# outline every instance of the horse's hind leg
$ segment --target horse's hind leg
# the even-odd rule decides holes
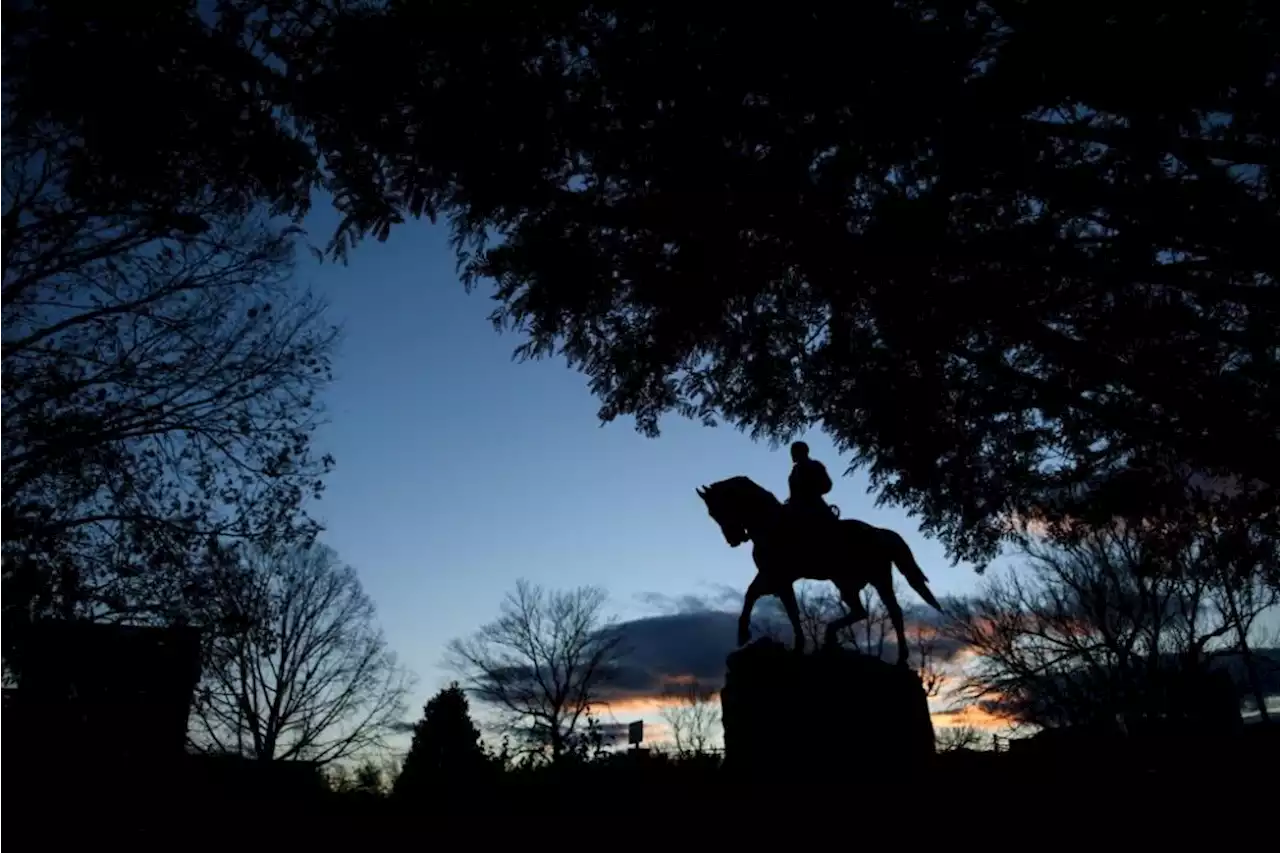
[[[835,582],[848,611],[846,614],[828,624],[824,638],[824,646],[831,646],[838,643],[838,636],[841,631],[868,617],[868,613],[860,600],[861,586],[848,582]]]
[[[905,665],[909,663],[910,652],[905,633],[904,615],[894,592],[892,581],[892,565],[886,561],[883,571],[876,571],[871,581],[886,609],[894,628],[898,643],[898,665]]]

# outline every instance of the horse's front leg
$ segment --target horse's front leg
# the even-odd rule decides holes
[[[750,640],[750,620],[753,609],[757,601],[765,592],[765,586],[761,576],[758,573],[746,590],[743,609],[739,619],[738,632],[738,646],[745,646]]]
[[[776,593],[782,602],[793,629],[794,649],[797,653],[803,653],[805,648],[805,639],[799,611],[798,602],[795,595],[793,585],[787,583],[785,587],[778,589]]]

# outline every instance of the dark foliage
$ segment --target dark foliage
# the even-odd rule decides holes
[[[263,200],[293,209],[298,199],[263,170],[274,163],[303,180],[273,140],[274,118],[257,121],[229,80],[233,48],[202,32],[180,5],[94,17],[60,3],[7,3],[4,49],[3,377],[4,397],[3,495],[5,665],[12,667],[29,621],[49,615],[129,622],[209,624],[207,608],[219,560],[217,541],[254,539],[305,540],[317,530],[301,505],[319,492],[332,460],[310,446],[335,335],[321,320],[323,306],[292,286],[295,231],[273,220]]]
[[[71,197],[102,215],[123,211],[145,212],[154,224],[188,231],[202,228],[207,211],[193,209],[192,200],[214,198],[219,212],[242,211],[266,200],[280,213],[306,210],[315,158],[309,146],[281,123],[266,89],[273,77],[256,52],[261,39],[242,4],[218,2],[220,26],[211,27],[198,11],[211,5],[190,0],[169,0],[135,8],[93,10],[64,0],[6,0],[4,42],[6,140],[33,136],[49,126],[57,126],[78,139],[66,184]]]
[[[344,15],[325,53],[292,55],[307,82],[294,106],[332,167],[326,182],[346,217],[333,249],[411,216],[449,214],[468,281],[496,282],[495,324],[525,333],[522,356],[560,354],[589,375],[606,419],[629,414],[651,435],[664,411],[726,421],[775,440],[817,423],[867,466],[883,497],[915,511],[958,557],[992,556],[1010,514],[1147,516],[1183,504],[1189,475],[1224,474],[1240,489],[1260,480],[1266,493],[1241,497],[1238,514],[1275,510],[1277,406],[1276,198],[1270,173],[1279,148],[1273,22],[1257,3],[1231,2],[1161,9],[1105,3],[945,2],[787,5],[762,18],[688,4],[662,7],[391,4]],[[1120,472],[1136,486],[1111,488]]]
[[[819,425],[869,470],[882,498],[913,510],[956,556],[982,561],[995,554],[1011,516],[1140,517],[1186,511],[1276,522],[1277,398],[1276,202],[1271,172],[1279,147],[1274,26],[1263,5],[1242,0],[1162,9],[1106,3],[944,0],[932,3],[789,4],[762,18],[697,6],[449,4],[226,0],[200,25],[191,3],[171,4],[165,16],[84,23],[80,7],[48,0],[5,30],[21,46],[32,23],[47,35],[15,54],[33,72],[75,54],[76,66],[111,68],[89,88],[32,72],[22,92],[93,130],[86,156],[100,182],[136,184],[151,192],[207,181],[220,199],[267,198],[283,210],[304,208],[307,184],[323,186],[345,216],[330,248],[336,254],[413,216],[449,217],[466,280],[496,283],[495,325],[521,331],[521,356],[560,354],[589,376],[605,420],[628,414],[649,435],[670,410],[777,440]],[[1232,506],[1188,504],[1187,483],[1211,474],[1230,478]],[[138,106],[137,92],[158,90],[167,102],[197,105],[178,114]]]

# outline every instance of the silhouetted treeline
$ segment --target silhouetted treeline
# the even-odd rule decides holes
[[[504,845],[528,836],[527,820],[569,821],[578,830],[636,808],[638,822],[665,822],[668,808],[680,816],[711,810],[733,816],[717,831],[730,838],[748,832],[742,797],[766,795],[771,809],[794,809],[835,799],[877,809],[882,818],[904,808],[902,784],[997,798],[1000,809],[1015,808],[1031,788],[1039,789],[1039,808],[1055,815],[1067,810],[1103,808],[1112,799],[1153,807],[1209,780],[1228,779],[1239,787],[1232,801],[1245,804],[1263,792],[1252,780],[1280,759],[1280,739],[1274,726],[1237,727],[1234,731],[1128,736],[1083,726],[1061,729],[993,751],[956,748],[917,762],[909,779],[894,775],[886,764],[831,763],[832,752],[811,736],[815,752],[806,762],[824,772],[812,777],[767,779],[735,773],[716,752],[606,748],[601,738],[584,737],[553,759],[548,749],[516,755],[507,744],[484,744],[463,690],[451,684],[426,703],[410,749],[397,768],[366,760],[340,769],[305,761],[271,761],[232,755],[155,755],[122,759],[108,747],[80,755],[42,750],[38,741],[19,741],[5,751],[6,805],[24,814],[50,808],[77,818],[60,837],[129,840],[181,831],[217,815],[233,815],[238,827],[254,827],[255,843],[281,834],[322,843],[335,826],[346,825],[368,837],[421,833],[424,820],[437,832],[467,830]],[[1078,805],[1044,803],[1045,789],[1068,798],[1083,787],[1090,795]],[[820,715],[791,714],[802,725],[830,725],[839,709]],[[843,729],[831,724],[830,736],[857,740],[877,737],[877,732]],[[6,709],[11,736],[19,718]]]
[[[984,582],[976,596],[953,601],[939,633],[970,656],[970,664],[957,677],[960,696],[1027,728],[1085,727],[1110,732],[1175,725],[1238,725],[1242,705],[1269,721],[1267,703],[1280,693],[1280,629],[1274,621],[1280,614],[1280,589],[1268,577],[1273,568],[1256,561],[1258,552],[1221,547],[1211,527],[1193,530],[1196,536],[1178,539],[1161,526],[1141,528],[1117,524],[1078,532],[1066,541],[1024,531],[1021,538],[1021,563]]]

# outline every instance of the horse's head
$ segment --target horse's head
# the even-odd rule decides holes
[[[741,489],[735,487],[738,477],[731,480],[721,481],[705,487],[699,487],[696,492],[706,505],[709,514],[719,526],[726,541],[732,547],[737,547],[749,539],[747,514]]]

